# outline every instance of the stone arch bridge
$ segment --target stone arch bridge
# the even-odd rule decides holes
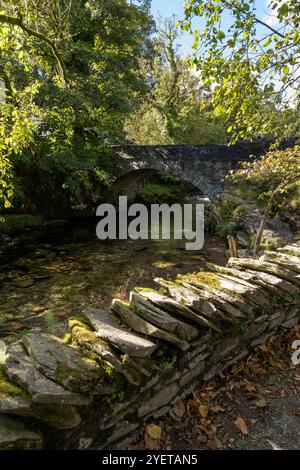
[[[144,174],[146,170],[155,170],[166,172],[173,175],[178,176],[191,183],[205,195],[213,200],[224,190],[224,179],[230,170],[238,168],[240,162],[248,160],[251,155],[258,156],[262,155],[268,148],[269,144],[266,141],[260,140],[252,143],[248,142],[241,142],[234,145],[159,145],[133,145],[115,146],[116,153],[115,170],[116,181],[121,187],[123,181],[127,183],[130,178],[137,178],[138,174]]]

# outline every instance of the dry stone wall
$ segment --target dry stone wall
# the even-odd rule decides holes
[[[209,273],[202,271],[180,276],[175,283],[157,278],[157,290],[137,288],[132,292],[128,303],[114,300],[110,311],[87,307],[80,316],[69,319],[69,333],[63,340],[47,335],[33,332],[25,335],[18,342],[7,345],[0,340],[0,449],[29,449],[52,448],[60,449],[115,448],[134,439],[145,421],[165,415],[177,401],[188,396],[194,387],[224,370],[230,365],[248,355],[252,348],[294,326],[300,320],[300,241],[273,252],[267,252],[259,260],[230,258],[227,267],[211,265]]]

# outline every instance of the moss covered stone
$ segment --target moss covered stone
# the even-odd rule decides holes
[[[29,396],[26,392],[25,390],[15,384],[15,383],[11,382],[4,370],[2,366],[0,364],[0,397],[5,397],[9,396],[16,397],[21,397],[26,398]]]

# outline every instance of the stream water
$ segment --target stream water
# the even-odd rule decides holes
[[[129,292],[136,286],[155,287],[154,278],[159,277],[174,280],[177,274],[191,272],[205,268],[207,263],[211,262],[222,265],[226,263],[225,255],[226,245],[206,234],[204,248],[200,251],[186,251],[182,240],[158,240],[118,241],[100,242],[95,235],[96,220],[88,225],[64,228],[63,236],[50,239],[51,243],[40,243],[32,247],[29,252],[24,246],[24,254],[7,264],[0,266],[0,336],[9,341],[31,330],[43,331],[60,336],[65,335],[67,318],[81,311],[83,307],[90,305],[97,307],[109,307],[113,298],[128,299]]]

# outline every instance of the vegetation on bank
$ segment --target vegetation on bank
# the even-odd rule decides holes
[[[140,191],[136,194],[136,199],[146,204],[167,202],[165,203],[182,202],[187,196],[195,196],[199,194],[199,190],[192,184],[183,180],[179,177],[166,174],[162,172],[159,172],[152,175],[145,183]]]
[[[185,18],[178,26],[176,18],[168,18],[155,23],[150,11],[151,0],[92,0],[88,2],[35,0],[8,0],[0,5],[0,213],[42,213],[46,218],[57,217],[83,201],[95,188],[104,195],[113,181],[114,157],[110,144],[130,142],[146,144],[197,144],[231,142],[241,139],[263,136],[275,138],[276,143],[289,136],[299,136],[300,124],[299,112],[300,10],[297,0],[281,2],[271,1],[272,13],[278,20],[274,27],[257,17],[257,0],[242,0],[238,2],[188,0],[184,6]],[[266,205],[266,212],[271,213],[284,202],[285,207],[297,206],[298,148],[293,151],[293,158],[286,152],[279,153],[275,145],[273,153],[269,153],[256,167],[250,165],[234,175],[236,186],[248,185],[258,206],[269,199],[273,190],[277,193]],[[146,183],[140,196],[150,201],[172,201],[179,197],[180,187],[167,180]],[[189,58],[181,57],[179,47],[181,29],[191,31],[195,39],[193,56]],[[217,227],[218,234],[225,236],[234,226],[229,214],[234,215],[240,203],[234,209],[225,207],[217,209],[222,220]],[[193,28],[192,19],[205,21],[203,27]],[[230,17],[228,30],[224,28],[223,16]],[[12,218],[1,225],[8,228],[12,222]],[[291,172],[297,180],[290,183]],[[277,184],[278,178],[287,184]],[[272,171],[280,166],[280,172]]]

